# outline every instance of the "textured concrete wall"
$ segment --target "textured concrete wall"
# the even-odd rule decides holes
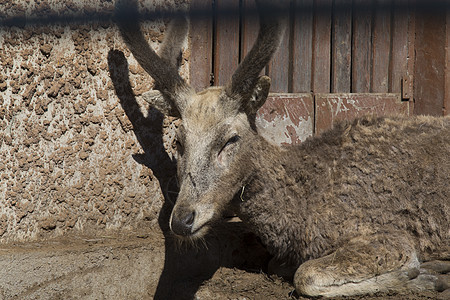
[[[115,26],[111,21],[100,23],[41,24],[33,22],[0,28],[0,242],[35,239],[43,236],[47,237],[75,231],[99,231],[111,229],[131,229],[140,225],[150,226],[156,223],[163,201],[160,185],[164,185],[173,173],[171,154],[174,124],[131,94],[131,87],[137,96],[151,88],[151,79],[138,65],[123,43]],[[26,16],[28,20],[35,21],[46,15],[62,16],[79,15],[95,18],[98,14],[107,15],[113,13],[114,1],[103,0],[79,1],[0,0],[0,19],[4,21],[16,16]],[[163,39],[167,19],[144,23],[143,30],[156,50]],[[172,9],[185,4],[178,1],[150,0],[140,4],[140,9],[145,12],[157,9]],[[189,52],[185,50],[181,74],[187,75]]]

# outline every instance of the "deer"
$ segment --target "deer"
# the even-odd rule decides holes
[[[348,296],[389,292],[399,293],[428,290],[445,291],[448,287],[450,227],[450,118],[425,116],[403,117],[380,117],[368,116],[336,124],[328,131],[294,146],[278,146],[264,139],[258,132],[255,121],[257,111],[266,102],[270,87],[270,78],[260,74],[278,48],[286,30],[283,1],[261,1],[257,2],[260,26],[258,35],[251,49],[225,86],[212,87],[196,92],[178,73],[181,48],[189,29],[187,17],[177,15],[167,29],[164,41],[158,54],[149,46],[140,28],[136,1],[119,1],[116,7],[116,19],[122,38],[135,59],[154,80],[154,89],[142,95],[145,100],[166,115],[181,118],[176,139],[179,192],[169,220],[169,228],[176,238],[190,240],[201,239],[222,220],[225,211],[232,210],[261,240],[276,260],[294,267],[293,283],[298,294],[310,296]]]

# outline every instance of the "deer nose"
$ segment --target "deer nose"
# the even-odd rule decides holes
[[[195,211],[191,211],[189,212],[183,212],[180,214],[174,214],[172,218],[171,225],[171,229],[175,234],[183,236],[187,236],[191,234],[192,233],[192,229],[195,217]]]

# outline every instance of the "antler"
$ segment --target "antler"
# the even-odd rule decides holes
[[[182,51],[181,52],[182,45],[185,40],[188,33],[189,26],[186,17],[182,15],[176,15],[174,19],[170,23],[166,31],[164,40],[159,54],[161,58],[166,59],[174,66],[178,69],[180,67]]]
[[[188,24],[185,17],[179,16],[170,23],[161,51],[160,56],[149,46],[139,26],[137,6],[136,0],[118,0],[116,6],[116,18],[122,37],[135,58],[145,71],[155,79],[155,89],[159,90],[161,95],[153,90],[143,95],[144,99],[166,114],[180,117],[187,105],[187,101],[195,92],[178,73],[179,61],[182,46],[188,30]],[[260,29],[257,39],[252,48],[240,65],[225,88],[226,95],[250,107],[251,112],[258,108],[261,103],[248,103],[255,92],[255,88],[259,81],[263,94],[267,95],[270,84],[270,80],[266,77],[261,79],[257,77],[277,49],[281,41],[286,25],[282,12],[288,8],[289,0],[268,1],[257,1],[260,20]]]
[[[161,101],[160,97],[147,97],[143,95],[144,99],[148,101],[157,100],[153,104],[159,109],[168,114],[175,116],[180,116],[186,106],[187,100],[194,92],[193,90],[178,73],[179,59],[181,51],[181,46],[186,36],[188,28],[188,24],[185,17],[178,17],[172,21],[167,32],[161,52],[161,56],[158,56],[154,50],[150,47],[143,34],[139,25],[138,17],[137,4],[136,0],[119,0],[116,4],[116,20],[123,38],[125,42],[137,61],[142,67],[155,81],[155,89],[160,91],[165,101]]]
[[[285,1],[279,0],[275,1],[257,1],[257,5],[259,13],[260,23],[260,28],[257,39],[249,52],[233,75],[231,81],[227,84],[226,89],[227,95],[233,98],[240,96],[244,102],[251,97],[255,87],[259,80],[258,76],[262,69],[266,66],[277,49],[282,39],[287,24],[286,20],[288,16],[284,16],[284,12],[289,8],[289,1]]]

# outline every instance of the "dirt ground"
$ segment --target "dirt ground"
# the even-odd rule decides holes
[[[197,293],[198,299],[237,299],[241,300],[246,299],[311,299],[305,297],[297,296],[291,283],[287,282],[276,276],[269,276],[264,273],[252,273],[236,269],[220,268],[213,277],[213,278],[205,282]],[[407,295],[389,294],[380,294],[369,296],[334,298],[337,299],[372,300],[387,299],[391,300],[414,299],[449,299],[444,295],[440,295],[436,292],[425,292],[420,294],[412,293]]]
[[[99,236],[67,236],[55,239],[30,243],[16,243],[0,246],[0,299],[241,299],[307,299],[297,295],[291,283],[275,275],[269,276],[266,271],[270,256],[259,243],[256,237],[245,231],[240,223],[230,223],[221,232],[216,231],[195,247],[177,244],[170,236],[164,236],[159,229],[116,233]],[[403,295],[380,295],[346,298],[352,299],[445,299],[448,295],[431,292],[426,293]]]

